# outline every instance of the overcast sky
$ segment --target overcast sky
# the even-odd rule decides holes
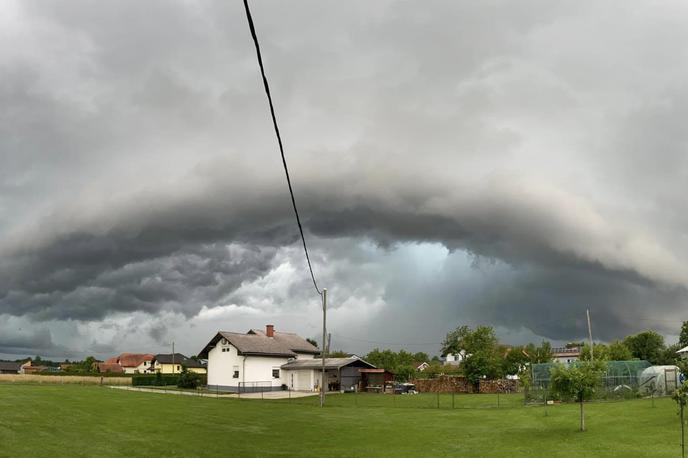
[[[591,309],[594,337],[607,341],[652,327],[673,340],[688,312],[688,128],[688,6],[685,2],[427,1],[252,1],[252,8],[316,276],[330,294],[329,326],[335,348],[362,353],[376,346],[437,353],[444,334],[459,325],[493,324],[505,344],[549,339],[562,342],[585,336],[585,308]],[[267,324],[312,338],[320,334],[320,305],[308,275],[241,1],[6,1],[0,3],[0,356],[35,354],[58,357],[108,356],[123,351],[165,352],[173,340],[183,354],[197,354],[217,330],[244,331]]]

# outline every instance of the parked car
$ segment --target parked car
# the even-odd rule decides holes
[[[414,384],[410,383],[398,383],[395,385],[394,392],[396,394],[417,394],[416,386]]]

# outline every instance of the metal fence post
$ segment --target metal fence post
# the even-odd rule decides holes
[[[685,454],[684,425],[684,400],[679,398],[680,408],[681,430],[681,448],[682,458],[685,458]]]

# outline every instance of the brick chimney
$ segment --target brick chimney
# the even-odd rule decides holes
[[[267,337],[274,337],[274,325],[270,324],[269,324],[267,325],[266,326],[266,333]]]

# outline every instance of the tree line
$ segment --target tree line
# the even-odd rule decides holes
[[[500,343],[493,328],[489,326],[460,326],[447,334],[442,343],[441,352],[443,356],[450,354],[467,356],[456,366],[443,365],[438,357],[429,358],[425,352],[413,353],[403,350],[397,352],[388,349],[382,350],[376,348],[367,354],[364,359],[377,367],[384,368],[395,373],[397,380],[407,380],[417,377],[432,377],[442,374],[452,374],[463,375],[476,386],[481,378],[494,379],[517,375],[532,364],[553,362],[553,355],[551,343],[545,340],[538,344],[532,343],[525,345],[511,346]],[[679,365],[678,349],[688,346],[688,321],[684,321],[681,326],[679,342],[668,346],[663,336],[652,330],[643,331],[609,343],[593,343],[592,355],[595,361],[621,361],[637,359],[645,360],[654,365]],[[591,357],[590,344],[582,342],[572,342],[566,345],[568,348],[581,347],[581,360],[589,361]],[[431,365],[420,374],[416,369],[418,362],[427,362]],[[347,356],[345,352],[337,351],[337,356]]]

